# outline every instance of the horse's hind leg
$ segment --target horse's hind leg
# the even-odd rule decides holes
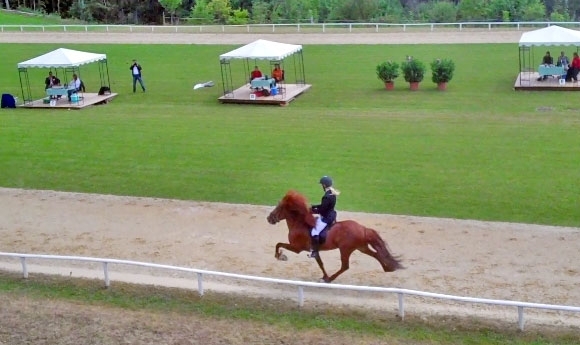
[[[354,250],[350,248],[346,249],[341,248],[340,250],[341,256],[341,268],[329,278],[326,282],[329,283],[336,279],[338,276],[344,272],[349,269],[349,260],[351,255]]]
[[[387,271],[387,268],[383,264],[380,259],[377,252],[376,252],[372,250],[367,246],[365,246],[363,247],[356,248],[363,253],[368,255],[376,259],[381,265],[384,270]]]

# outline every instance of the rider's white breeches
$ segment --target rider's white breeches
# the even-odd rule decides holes
[[[321,217],[316,217],[316,223],[315,227],[311,230],[311,235],[314,236],[318,236],[320,233],[327,225],[325,222],[323,222]]]

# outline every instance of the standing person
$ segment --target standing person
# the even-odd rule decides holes
[[[317,257],[320,244],[319,241],[319,233],[328,225],[333,225],[336,221],[337,214],[335,210],[336,198],[340,193],[340,192],[332,187],[333,183],[332,179],[327,176],[323,176],[319,182],[324,190],[324,194],[321,200],[321,204],[311,206],[312,213],[321,215],[316,218],[316,225],[311,231],[311,237],[312,249],[310,257],[315,258]]]
[[[133,63],[130,67],[131,73],[132,71],[133,81],[133,91],[135,94],[136,90],[136,84],[138,80],[143,92],[146,90],[142,78],[142,74],[141,72],[142,68],[138,62],[134,58]]]

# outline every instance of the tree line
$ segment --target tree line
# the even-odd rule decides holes
[[[580,13],[580,0],[455,0],[451,1],[425,0],[3,0],[2,5],[8,9],[27,9],[37,12],[57,15],[63,18],[73,18],[88,22],[116,24],[162,24],[168,16],[170,23],[201,24],[302,23],[355,22],[388,23],[405,23],[418,22],[439,23],[464,21],[575,21]]]

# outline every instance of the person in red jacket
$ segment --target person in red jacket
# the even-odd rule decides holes
[[[262,73],[259,69],[258,66],[255,66],[254,70],[251,73],[251,78],[249,79],[253,80],[257,78],[262,78]]]
[[[577,82],[578,80],[577,76],[580,71],[580,58],[577,52],[574,52],[572,62],[569,69],[568,70],[566,76],[566,81],[569,82],[573,80]]]

